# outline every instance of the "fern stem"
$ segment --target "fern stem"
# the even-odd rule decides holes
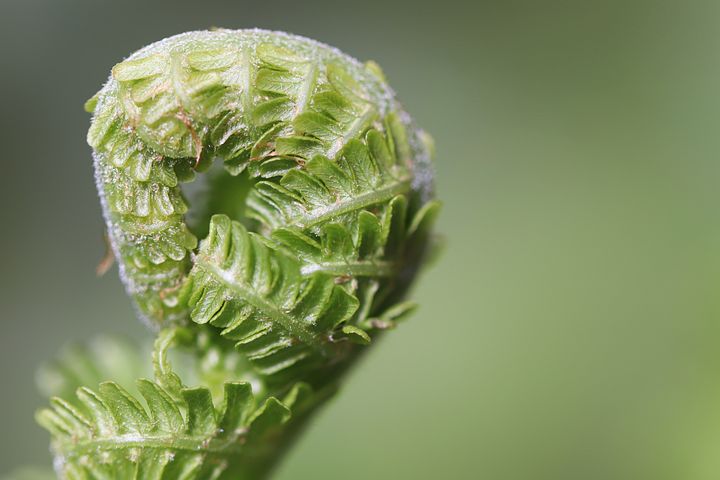
[[[363,262],[328,262],[316,264],[305,264],[301,270],[304,275],[309,275],[316,272],[322,272],[330,274],[337,277],[388,277],[394,275],[397,270],[396,263],[381,261],[367,261]]]

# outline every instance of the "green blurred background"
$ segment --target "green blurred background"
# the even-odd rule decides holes
[[[98,280],[93,271],[103,252],[101,220],[85,133],[89,120],[81,105],[101,86],[113,64],[141,46],[171,34],[214,26],[281,29],[322,40],[359,58],[378,61],[409,111],[437,139],[437,189],[446,206],[439,227],[448,242],[443,257],[424,277],[413,294],[422,304],[420,312],[377,346],[283,464],[277,479],[654,479],[708,480],[720,478],[720,333],[718,283],[720,152],[720,2],[712,1],[437,1],[433,3],[381,1],[162,1],[0,0],[0,441],[0,473],[23,464],[49,464],[47,437],[31,418],[44,401],[34,390],[34,370],[68,341],[110,331],[146,339],[114,272]]]

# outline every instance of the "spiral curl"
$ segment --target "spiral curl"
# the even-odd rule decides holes
[[[54,434],[60,472],[69,478],[102,478],[103,465],[122,464],[135,472],[135,478],[234,478],[260,478],[277,455],[269,452],[288,444],[292,428],[283,427],[282,441],[254,433],[259,418],[266,414],[284,426],[291,413],[298,426],[328,395],[344,372],[381,331],[391,328],[414,307],[404,298],[428,252],[439,204],[433,198],[430,137],[412,123],[374,63],[362,64],[331,47],[298,36],[259,30],[216,30],[178,35],[145,47],[114,67],[109,81],[85,106],[94,115],[87,139],[93,150],[96,179],[112,249],[124,284],[141,317],[160,334],[155,353],[155,381],[140,381],[148,410],[115,384],[102,384],[99,393],[81,389],[77,408],[61,400],[38,417]],[[241,358],[223,371],[221,384],[188,389],[169,366],[166,352],[175,344],[185,345],[201,364],[209,358]],[[194,476],[183,477],[174,443],[150,442],[152,431],[138,424],[153,419],[166,422],[163,439],[182,430],[189,444],[208,435],[188,461]],[[121,423],[135,410],[138,440],[127,451],[112,448],[114,438],[124,435]],[[196,195],[199,205],[193,219],[183,186],[205,170],[205,191]],[[204,431],[191,421],[204,408],[215,412],[221,423],[208,420]],[[96,429],[97,422],[99,409],[114,419],[113,428]],[[157,474],[136,473],[162,457]],[[262,407],[253,414],[248,402],[252,396]],[[231,439],[221,422],[233,423]],[[212,397],[223,402],[221,407],[213,407]],[[293,409],[302,396],[305,407]],[[224,168],[213,168],[215,158]],[[262,413],[274,409],[283,414]]]

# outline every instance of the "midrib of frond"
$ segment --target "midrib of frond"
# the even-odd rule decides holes
[[[253,290],[252,286],[243,282],[239,282],[226,271],[220,268],[216,265],[200,256],[196,260],[196,266],[198,266],[210,274],[229,291],[233,293],[237,298],[246,302],[261,311],[270,318],[272,322],[276,322],[287,332],[311,347],[320,350],[320,343],[313,333],[304,326],[301,322],[289,315],[280,308],[269,302]]]
[[[309,275],[316,272],[322,272],[337,276],[341,276],[348,275],[354,277],[362,276],[371,277],[385,277],[392,276],[396,270],[397,266],[394,262],[382,261],[372,261],[354,260],[356,261],[338,262],[310,262],[305,264],[301,269],[301,273],[305,275]]]
[[[172,93],[178,102],[178,108],[185,109],[191,104],[191,100],[187,94],[184,87],[182,75],[183,71],[182,60],[181,56],[176,53],[171,53],[169,60],[169,67],[170,84],[172,88]]]
[[[347,197],[333,204],[310,210],[303,214],[290,219],[285,226],[293,226],[303,229],[312,227],[339,216],[355,211],[360,210],[379,203],[383,203],[388,201],[400,194],[406,193],[411,189],[410,180],[406,178],[398,180],[376,189],[360,193],[351,197]]]
[[[238,52],[238,56],[239,60],[238,65],[242,66],[236,80],[240,90],[239,94],[241,104],[243,111],[246,115],[251,111],[253,102],[252,84],[251,79],[254,73],[253,65],[250,61],[250,53],[245,49],[240,49]]]
[[[311,61],[308,70],[303,79],[302,84],[297,96],[294,114],[296,116],[304,112],[317,82],[318,67]]]
[[[171,451],[185,451],[197,453],[213,453],[227,455],[238,455],[244,450],[241,442],[242,434],[225,439],[218,439],[211,436],[195,436],[166,433],[162,435],[157,435],[133,433],[110,437],[93,439],[85,441],[78,441],[62,451],[66,454],[76,454],[80,455],[95,453],[99,450],[120,450],[136,448],[159,449]]]
[[[375,115],[375,110],[371,105],[367,105],[360,114],[350,125],[340,138],[338,138],[331,146],[328,152],[328,156],[334,159],[338,152],[352,139],[358,136]]]

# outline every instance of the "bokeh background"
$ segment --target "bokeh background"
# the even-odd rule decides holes
[[[359,58],[378,61],[410,112],[437,139],[437,189],[445,205],[439,228],[447,240],[443,257],[426,273],[413,295],[423,306],[411,320],[385,338],[354,373],[339,397],[322,413],[279,470],[277,479],[601,479],[706,480],[720,478],[720,305],[719,301],[720,181],[720,4],[716,0],[638,1],[469,0],[417,1],[164,1],[0,0],[0,421],[0,474],[21,465],[49,465],[47,435],[33,422],[33,411],[45,402],[35,391],[34,370],[67,342],[110,331],[141,339],[149,335],[135,318],[114,271],[98,280],[93,271],[103,252],[101,220],[85,133],[89,121],[81,106],[101,85],[113,64],[141,46],[171,34],[214,26],[281,29],[323,40]]]

